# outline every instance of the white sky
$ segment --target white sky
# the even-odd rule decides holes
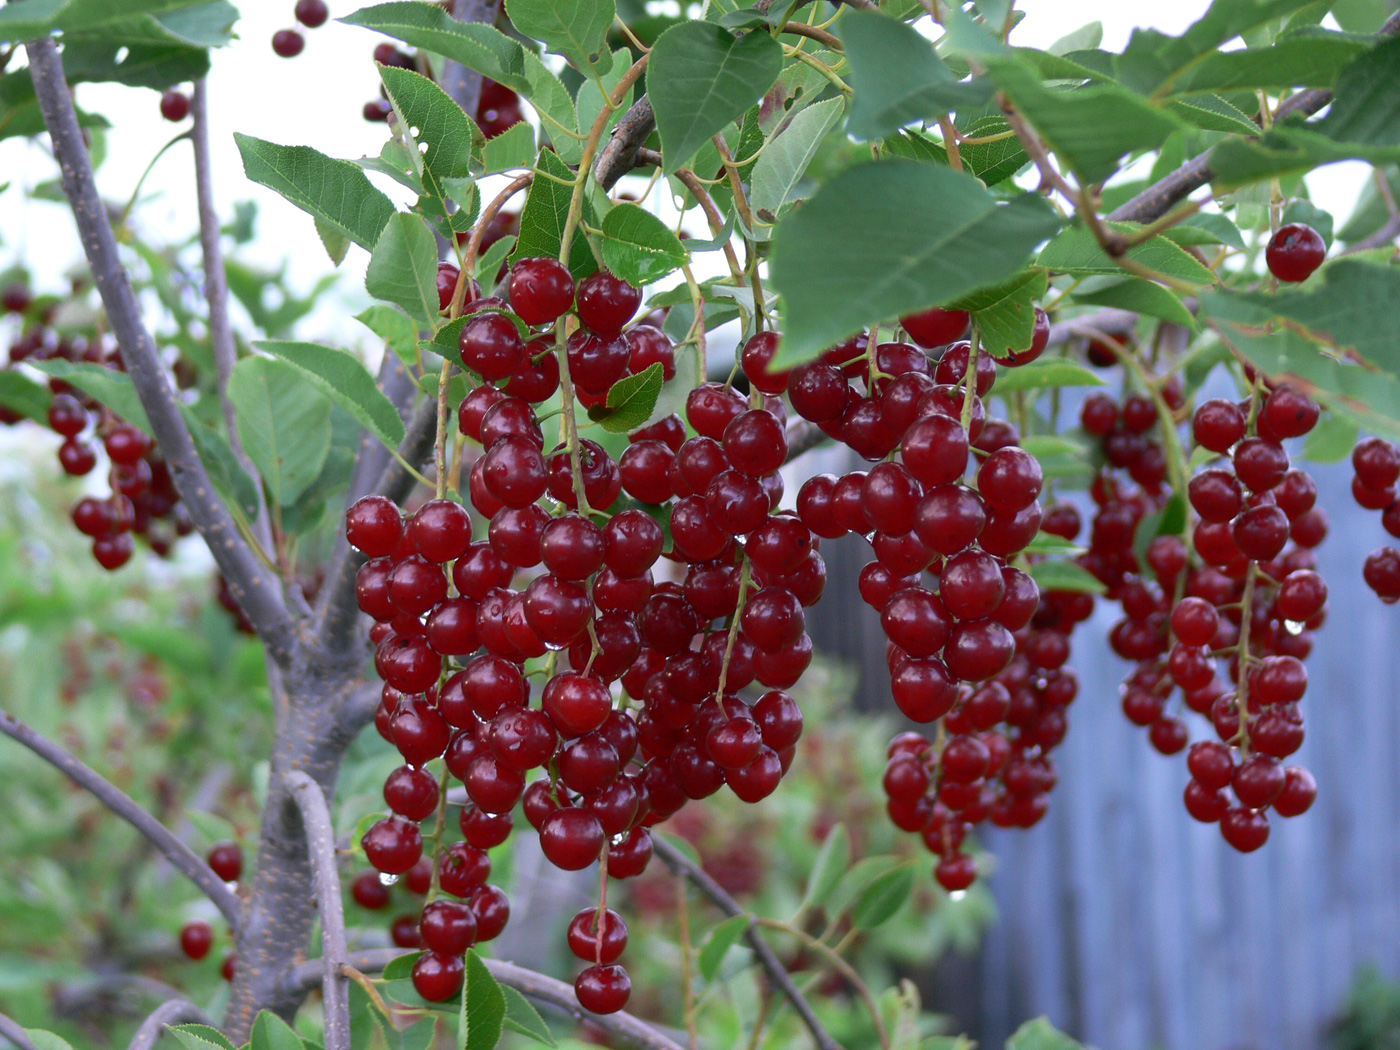
[[[231,136],[235,130],[285,144],[307,144],[336,157],[376,154],[385,139],[384,126],[365,122],[360,115],[363,102],[377,96],[378,80],[369,54],[380,37],[368,31],[331,22],[307,33],[307,48],[296,60],[279,59],[270,49],[273,32],[292,24],[293,0],[258,0],[242,4],[241,41],[214,54],[210,86],[216,197],[222,217],[230,218],[235,200],[254,199],[259,205],[258,237],[245,255],[272,269],[287,261],[294,287],[305,291],[330,267],[308,217],[273,193],[247,181]],[[64,272],[81,258],[71,218],[59,206],[46,203],[24,204],[20,187],[53,178],[55,171],[43,147],[12,139],[0,144],[0,184],[11,179],[16,184],[0,196],[0,263],[22,255],[40,276],[40,287],[57,291]],[[1132,3],[1127,0],[1022,0],[1026,17],[1014,34],[1013,43],[1044,47],[1089,21],[1102,21],[1105,48],[1121,49],[1136,24],[1177,33],[1204,12],[1208,0],[1181,0],[1173,4]],[[79,103],[110,118],[115,126],[98,183],[108,200],[126,201],[154,152],[180,129],[160,118],[155,92],[96,83],[79,87]],[[191,152],[182,142],[160,159],[147,182],[137,224],[152,239],[184,237],[196,228]],[[368,254],[352,246],[338,283],[299,335],[349,345],[368,342],[367,333],[351,319],[368,300],[361,285]],[[1309,179],[1316,199],[1344,219],[1369,169],[1359,164],[1334,165]],[[361,5],[353,0],[331,0],[332,17],[346,15]],[[373,175],[396,200],[405,200],[402,188]]]

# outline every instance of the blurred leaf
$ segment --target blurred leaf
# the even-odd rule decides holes
[[[1390,146],[1400,145],[1400,86],[1394,73],[1400,66],[1400,38],[1390,37],[1358,57],[1342,71],[1337,80],[1335,95],[1327,114],[1318,125],[1320,131],[1335,141]]]
[[[371,184],[360,168],[351,162],[333,159],[306,146],[283,146],[241,134],[234,133],[248,179],[277,191],[290,202],[367,249],[372,249],[395,210],[389,198]]]
[[[1007,1050],[1082,1050],[1082,1044],[1055,1029],[1046,1018],[1041,1017],[1022,1024],[1007,1040],[1006,1045]]]
[[[518,91],[528,90],[529,86],[524,74],[524,47],[492,26],[481,23],[458,21],[440,7],[411,0],[400,0],[363,8],[339,20],[345,23],[375,30],[414,46],[432,51]]]
[[[868,929],[880,926],[894,916],[908,899],[914,888],[915,872],[913,864],[905,863],[879,876],[864,891],[857,902],[852,917],[853,924],[860,929]]]
[[[174,1037],[188,1050],[236,1050],[233,1044],[218,1030],[202,1024],[185,1024],[177,1026],[167,1026],[167,1031]]]
[[[399,956],[389,962],[382,971],[382,975],[385,980],[400,980],[410,977],[414,966],[421,954],[410,954]]]
[[[235,364],[227,392],[236,409],[238,429],[245,449],[257,467],[270,493],[278,505],[292,504],[315,479],[323,467],[330,445],[331,400],[295,366],[276,359],[248,357]]]
[[[1289,202],[1282,215],[1282,224],[1300,223],[1310,226],[1319,233],[1327,247],[1331,247],[1333,239],[1333,218],[1330,213],[1319,208],[1310,201],[1299,198]]]
[[[1182,246],[1210,243],[1228,245],[1242,251],[1245,247],[1243,239],[1237,226],[1225,216],[1217,213],[1200,213],[1184,220],[1175,226],[1163,232],[1163,236]]]
[[[807,879],[806,889],[798,912],[805,912],[809,909],[821,907],[835,890],[850,865],[850,839],[844,824],[838,823],[830,829],[817,854]]]
[[[382,305],[374,305],[361,312],[356,318],[378,336],[400,359],[410,372],[417,368],[416,348],[418,332],[412,320],[398,310]]]
[[[47,426],[47,414],[53,396],[47,386],[36,382],[20,372],[10,369],[0,371],[0,405]]]
[[[737,37],[718,25],[690,20],[671,27],[657,39],[650,54],[647,83],[664,157],[664,173],[669,174],[685,164],[703,144],[727,125],[739,119],[775,82],[783,66],[782,45],[765,31],[752,31]]]
[[[304,1050],[304,1044],[295,1031],[282,1019],[265,1008],[255,1018],[248,1050]]]
[[[1159,284],[1134,277],[1087,290],[1078,288],[1073,294],[1075,302],[1121,309],[1162,319],[1194,328],[1195,319],[1177,294]]]
[[[404,436],[404,425],[395,407],[378,388],[374,378],[360,361],[346,351],[311,343],[264,340],[254,344],[257,348],[286,361],[298,369],[390,449],[395,449]]]
[[[1085,227],[1077,225],[1063,231],[1041,251],[1036,263],[1054,272],[1082,276],[1097,274],[1126,274],[1117,262],[1102,249],[1092,233]],[[1215,275],[1186,251],[1162,236],[1156,236],[1128,250],[1126,257],[1164,276],[1200,284],[1214,284]],[[1138,224],[1109,223],[1110,228],[1125,233],[1133,233]]]
[[[601,224],[603,262],[611,272],[636,287],[643,287],[677,270],[688,262],[688,253],[676,234],[659,218],[636,204],[623,202],[610,209],[604,217]]]
[[[36,1050],[73,1050],[72,1045],[54,1033],[46,1030],[36,1029],[24,1029],[25,1033]]]
[[[698,955],[697,962],[698,969],[706,981],[714,981],[719,972],[722,963],[729,950],[743,937],[753,920],[747,913],[729,917],[711,931]]]
[[[1047,560],[1038,562],[1030,567],[1030,574],[1042,593],[1050,590],[1104,593],[1105,587],[1101,582],[1086,570],[1072,562],[1057,560]]]
[[[974,177],[938,165],[899,160],[861,164],[827,181],[803,207],[795,211],[775,230],[771,281],[785,300],[784,335],[775,368],[803,362],[869,324],[953,300],[973,290],[1008,279],[1023,268],[1032,249],[1058,229],[1062,219],[1038,195],[1022,194],[1000,204]]]
[[[1138,523],[1133,537],[1133,550],[1141,565],[1147,563],[1146,552],[1153,540],[1164,535],[1183,535],[1189,522],[1184,496],[1180,493],[1174,493],[1162,509],[1146,514]]]
[[[1326,463],[1341,462],[1349,457],[1359,438],[1359,423],[1352,417],[1330,413],[1323,416],[1306,438],[1303,454],[1305,458],[1313,462]]]
[[[48,375],[64,380],[97,400],[147,434],[153,436],[149,421],[129,375],[95,363],[85,362],[72,362],[62,359],[33,362],[35,368]]]
[[[839,26],[847,58],[851,65],[850,81],[854,91],[849,128],[850,135],[861,140],[880,139],[911,123],[936,121],[940,115],[969,106],[981,106],[988,101],[994,87],[987,81],[962,82],[940,60],[930,40],[905,23],[878,12],[853,10],[845,12]]]

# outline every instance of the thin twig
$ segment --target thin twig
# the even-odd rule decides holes
[[[193,1023],[213,1026],[202,1010],[187,1000],[175,999],[162,1004],[144,1020],[128,1046],[128,1050],[151,1050],[165,1033],[167,1026],[185,1023]]]
[[[1341,255],[1349,255],[1392,244],[1400,234],[1400,216],[1392,216],[1383,227],[1374,233],[1350,246]]]
[[[22,744],[47,761],[93,795],[116,815],[129,823],[144,836],[183,874],[196,884],[215,905],[234,930],[239,927],[241,904],[209,866],[154,817],[118,788],[58,745],[44,737],[6,711],[0,710],[0,732]]]
[[[279,665],[291,666],[297,649],[296,630],[283,599],[280,579],[258,559],[238,530],[230,512],[218,494],[197,451],[177,399],[143,320],[139,303],[120,258],[107,211],[96,189],[92,165],[54,41],[46,37],[26,44],[31,78],[60,169],[64,193],[70,203],[93,277],[121,351],[122,360],[143,405],[181,497],[245,614]]]
[[[0,1036],[12,1043],[17,1050],[38,1050],[34,1043],[30,1040],[24,1028],[5,1014],[0,1013]]]
[[[351,1042],[347,977],[341,969],[347,955],[345,926],[333,831],[325,797],[317,783],[303,771],[293,770],[286,775],[287,786],[298,806],[306,832],[308,851],[313,871],[316,898],[321,924],[322,953],[331,965],[325,967],[322,983],[323,1007],[325,1014],[325,1050],[349,1050]]]
[[[820,1050],[842,1050],[841,1046],[826,1029],[762,935],[756,923],[751,921],[745,933],[745,938],[771,981],[790,1001]],[[659,836],[653,836],[653,853],[673,871],[682,874],[722,911],[731,916],[749,914],[721,886],[683,853]]]
[[[580,1021],[586,1020],[591,1024],[641,1050],[684,1050],[680,1045],[645,1021],[625,1012],[602,1015],[590,1013],[579,1005],[571,985],[506,961],[482,959],[488,970],[500,984],[514,988],[529,998],[561,1010]],[[349,954],[347,966],[363,974],[381,972],[393,959],[418,954],[397,949],[376,949]],[[303,991],[314,987],[322,980],[323,960],[314,959],[294,967],[287,976],[290,989]]]

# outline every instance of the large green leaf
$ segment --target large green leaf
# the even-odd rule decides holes
[[[1036,301],[1045,295],[1048,285],[1046,272],[1039,268],[1032,268],[998,285],[976,291],[949,304],[950,308],[970,312],[981,338],[981,348],[999,359],[1029,348],[1033,337]]]
[[[72,362],[62,359],[33,362],[35,368],[46,374],[63,380],[83,391],[149,435],[153,434],[148,418],[133,383],[127,373],[106,368],[98,364],[87,362]]]
[[[556,180],[573,180],[576,174],[551,150],[545,149],[539,153],[537,168],[544,176],[535,178],[529,189],[520,215],[520,231],[510,260],[541,256],[559,258],[571,199],[571,188]],[[577,280],[597,270],[597,264],[582,229],[574,232],[568,263]],[[582,221],[590,225],[597,225],[591,203],[585,195],[582,208]]]
[[[793,196],[799,182],[828,134],[840,120],[843,110],[842,99],[832,98],[815,104],[803,110],[767,144],[753,167],[750,205],[755,215],[767,222],[775,222],[784,206]],[[766,230],[760,227],[756,234],[766,234]]]
[[[830,180],[803,206],[780,223],[774,237],[771,279],[785,301],[780,365],[804,361],[868,325],[953,300],[973,290],[1006,280],[1021,270],[1035,247],[1058,230],[1062,218],[1038,195],[1020,194],[1008,201],[998,201],[974,177],[934,164],[894,160],[859,165]]]
[[[989,74],[1047,142],[1085,182],[1099,182],[1115,172],[1121,157],[1136,150],[1159,148],[1171,133],[1185,125],[1179,116],[1151,105],[1139,96],[1113,83],[1093,83],[1078,87],[1052,87],[1044,83],[1030,65],[1018,57],[998,57],[989,62]]]
[[[961,82],[938,57],[930,40],[905,23],[877,12],[853,10],[844,13],[839,24],[847,58],[851,65],[851,83],[854,93],[848,130],[858,139],[881,139],[908,124],[935,119],[944,114],[970,105],[980,106],[989,100],[993,86],[987,81]]]
[[[613,57],[606,45],[607,33],[616,14],[615,0],[506,0],[506,10],[515,28],[521,32],[544,42],[550,50],[563,54],[582,70],[595,76],[606,74],[612,66]]]
[[[1053,387],[1106,385],[1106,381],[1097,373],[1071,361],[1057,358],[1042,358],[1035,361],[999,372],[994,392],[1002,394],[1024,390],[1038,390]]]
[[[404,425],[394,405],[378,388],[374,378],[357,358],[345,351],[312,343],[264,340],[253,344],[258,348],[289,363],[297,368],[390,449],[395,449],[404,437]]]
[[[261,1010],[254,1022],[248,1050],[305,1050],[302,1040],[288,1024],[270,1010]]]
[[[722,27],[703,21],[686,21],[669,28],[656,41],[650,54],[647,79],[648,95],[654,109],[667,175],[682,167],[699,148],[730,123],[739,119],[774,84],[783,66],[782,46],[764,31],[752,31],[737,37]]]
[[[1079,287],[1074,293],[1075,302],[1122,309],[1159,318],[1190,327],[1195,327],[1195,320],[1180,298],[1173,292],[1157,283],[1133,277],[1118,281],[1114,281],[1091,288]]]
[[[380,66],[380,74],[391,102],[404,119],[413,137],[423,150],[423,165],[438,179],[460,179],[471,176],[474,161],[480,162],[480,147],[486,140],[473,121],[452,98],[432,81],[414,71],[388,66]]]
[[[1338,141],[1305,127],[1285,125],[1277,126],[1257,139],[1233,137],[1221,141],[1210,151],[1209,160],[1213,188],[1220,191],[1267,179],[1306,172],[1320,166],[1345,160],[1362,159],[1379,165],[1400,160],[1400,144],[1382,145]]]
[[[104,41],[74,41],[65,45],[63,53],[65,73],[70,82],[115,82],[134,87],[144,87],[162,91],[206,75],[210,67],[209,52],[203,48],[134,45],[130,46]]]
[[[357,10],[339,21],[380,32],[414,46],[435,52],[518,91],[529,89],[524,66],[525,48],[492,26],[481,23],[458,21],[436,4],[423,3],[418,0],[397,0]]]
[[[702,977],[707,981],[713,981],[719,973],[721,964],[731,948],[744,936],[753,921],[752,917],[746,913],[729,917],[712,930],[706,940],[697,956],[697,967]]]
[[[58,14],[68,5],[68,0],[28,0],[22,4],[10,4],[0,9],[0,41],[22,43],[51,32]]]
[[[353,163],[331,158],[309,147],[281,145],[236,133],[234,137],[242,156],[246,174],[253,181],[275,190],[295,205],[367,249],[372,249],[395,210],[389,198],[371,184],[361,169]]]
[[[1092,233],[1085,227],[1077,225],[1063,231],[1044,248],[1037,259],[1037,264],[1052,271],[1079,276],[1098,274],[1124,275],[1125,271],[1102,248]],[[1164,276],[1200,284],[1212,284],[1216,278],[1209,269],[1180,247],[1165,237],[1157,236],[1131,248],[1127,253],[1127,258]],[[1108,224],[1119,232],[1133,232],[1135,224]]]
[[[332,402],[295,367],[275,359],[250,357],[237,362],[230,379],[228,394],[236,409],[238,430],[245,449],[259,470],[274,500],[280,505],[292,504],[318,476],[329,452],[331,435],[330,420]]]
[[[683,244],[672,230],[659,218],[636,204],[623,202],[606,212],[601,224],[603,261],[610,271],[637,287],[643,287],[677,270],[687,262],[688,254]]]
[[[1331,87],[1344,66],[1370,48],[1370,42],[1350,35],[1317,30],[1283,37],[1271,47],[1251,48],[1208,54],[1175,79],[1171,87],[1174,94],[1189,94],[1247,89],[1276,89],[1292,87]]]
[[[475,952],[469,949],[466,954],[465,967],[465,984],[459,1020],[458,1045],[464,1050],[494,1050],[501,1037],[506,1011],[506,1003],[501,987]]]
[[[1202,301],[1209,314],[1245,324],[1263,324],[1277,316],[1295,320],[1334,346],[1357,351],[1368,360],[1392,372],[1400,372],[1400,342],[1396,339],[1393,315],[1379,304],[1400,304],[1400,269],[1387,265],[1377,265],[1354,259],[1340,259],[1324,267],[1305,287],[1271,294],[1220,289]]]
[[[1395,74],[1400,67],[1400,36],[1382,41],[1371,51],[1358,57],[1340,74],[1331,108],[1319,125],[1319,131],[1337,141],[1383,146],[1400,146],[1400,78]]]
[[[188,1024],[168,1027],[167,1031],[174,1037],[188,1050],[236,1050],[233,1044],[218,1030],[202,1024]]]
[[[900,909],[912,894],[915,881],[915,868],[910,862],[896,867],[873,880],[860,896],[853,911],[852,920],[856,928],[867,929],[877,927],[890,920]]]
[[[436,240],[424,220],[411,213],[396,213],[388,222],[374,248],[366,271],[365,286],[370,295],[399,305],[411,317],[425,325],[437,318],[440,308],[437,286],[438,253]]]
[[[47,386],[36,382],[21,372],[10,369],[0,370],[0,405],[35,421],[46,424],[48,410],[53,396]]]
[[[663,365],[659,362],[654,362],[640,373],[629,375],[615,383],[608,391],[604,408],[596,408],[590,413],[609,433],[625,433],[645,425],[655,408],[663,386]]]
[[[547,1024],[536,1009],[522,993],[511,987],[502,985],[501,989],[505,998],[505,1013],[504,1027],[510,1030],[526,1036],[538,1043],[552,1048],[558,1045]]]

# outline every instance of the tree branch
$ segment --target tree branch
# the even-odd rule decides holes
[[[439,78],[441,87],[458,103],[468,116],[475,120],[479,103],[483,78],[481,74],[454,61],[446,60]],[[460,22],[494,24],[496,16],[496,0],[456,0],[449,9],[452,16]]]
[[[317,905],[320,914],[322,950],[327,963],[322,979],[323,1007],[325,1014],[324,1050],[349,1050],[351,1043],[348,990],[348,981],[342,969],[347,954],[345,926],[333,831],[325,797],[316,782],[304,772],[295,769],[287,775],[287,783],[301,813],[313,872]]]
[[[118,788],[59,746],[41,735],[6,711],[0,710],[0,732],[19,742],[47,761],[93,795],[116,815],[126,821],[149,840],[178,870],[196,884],[215,905],[235,931],[240,921],[241,903],[205,862],[154,817]]]
[[[1209,167],[1209,149],[1196,156],[1107,215],[1110,221],[1152,222],[1167,213],[1175,204],[1211,181],[1214,176]],[[1332,92],[1320,88],[1297,93],[1280,104],[1273,117],[1276,122],[1296,113],[1312,116],[1332,101]],[[1400,11],[1388,19],[1378,32],[1377,36],[1389,36],[1400,32]]]
[[[203,1011],[187,1000],[175,999],[162,1004],[143,1021],[129,1045],[127,1050],[151,1050],[165,1033],[167,1026],[185,1023],[193,1023],[213,1026]]]
[[[751,920],[744,936],[774,986],[789,1000],[821,1050],[842,1050],[841,1046],[825,1028],[811,1006],[762,936],[757,925]],[[673,871],[684,876],[728,916],[748,915],[747,911],[701,868],[658,834],[652,837],[653,852]]]
[[[92,166],[54,41],[46,38],[26,44],[32,81],[60,170],[63,189],[74,215],[87,258],[128,373],[144,407],[180,495],[236,598],[273,656],[282,665],[290,665],[297,644],[296,628],[287,612],[278,577],[259,561],[238,531],[230,513],[216,491],[201,460],[150,335],[144,327],[139,303],[121,262],[108,214],[96,188]]]
[[[5,1014],[0,1013],[0,1036],[12,1043],[17,1050],[38,1050],[34,1043],[30,1040],[24,1028]]]
[[[558,1008],[580,1021],[584,1020],[642,1050],[683,1050],[671,1038],[644,1021],[624,1011],[606,1015],[591,1014],[579,1005],[571,985],[508,962],[487,958],[482,960],[493,977],[501,984],[513,988],[537,1002]],[[373,949],[349,954],[347,962],[348,967],[365,974],[380,972],[394,959],[419,953],[397,949]],[[316,959],[297,965],[287,977],[293,991],[314,988],[322,979],[324,960]]]

